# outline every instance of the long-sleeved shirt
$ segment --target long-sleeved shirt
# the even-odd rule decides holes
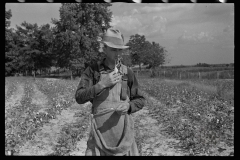
[[[87,67],[81,76],[81,79],[78,86],[75,94],[75,98],[77,102],[77,103],[81,104],[85,103],[89,101],[92,103],[94,98],[100,94],[104,89],[102,87],[98,82],[100,81],[100,73],[99,71],[101,64],[104,69],[107,72],[111,70],[109,67],[104,64],[104,59],[100,62],[99,62]],[[141,109],[142,109],[145,104],[145,99],[140,92],[138,82],[132,70],[128,68],[127,67],[127,72],[128,80],[127,85],[128,83],[127,92],[128,96],[130,99],[129,103],[130,105],[128,112],[128,113],[132,113],[136,112]]]

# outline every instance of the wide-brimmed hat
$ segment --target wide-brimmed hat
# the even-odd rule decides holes
[[[120,31],[118,29],[109,28],[106,32],[101,35],[101,39],[100,42],[103,43],[112,48],[116,48],[123,49],[129,48],[129,46],[124,46],[124,38]]]

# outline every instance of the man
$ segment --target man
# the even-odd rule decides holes
[[[93,156],[105,156],[103,155],[114,156],[120,155],[132,156],[139,155],[134,136],[134,129],[132,116],[131,114],[143,108],[145,101],[144,97],[139,93],[137,80],[132,70],[121,64],[117,70],[116,65],[116,60],[122,50],[128,48],[128,46],[124,46],[123,41],[123,36],[119,30],[110,28],[103,34],[101,43],[104,44],[103,51],[107,56],[102,61],[86,68],[86,69],[82,74],[75,96],[77,103],[82,104],[89,101],[92,103],[91,126],[91,130],[87,144],[86,155]]]

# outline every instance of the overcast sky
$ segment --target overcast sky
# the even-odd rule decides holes
[[[113,16],[111,24],[120,30],[124,35],[125,39],[125,43],[128,42],[130,35],[138,34],[145,35],[146,39],[151,42],[154,41],[165,47],[171,60],[169,65],[192,65],[198,63],[207,63],[211,64],[224,63],[234,63],[234,4],[219,3],[217,4],[202,4],[198,3],[176,4],[159,3],[153,4],[138,4],[134,3],[130,4],[126,3],[114,3],[109,9],[113,12]],[[52,3],[42,3],[40,4],[26,3],[6,4],[6,10],[12,9],[11,26],[14,29],[16,25],[20,25],[24,21],[31,23],[37,23],[39,26],[47,23],[51,24],[51,18],[59,19],[59,8],[62,4]]]

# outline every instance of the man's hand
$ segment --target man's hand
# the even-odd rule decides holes
[[[120,104],[115,110],[117,113],[121,115],[122,114],[127,114],[127,113],[129,109],[130,105],[127,101],[127,103]]]
[[[119,82],[120,81],[121,81],[122,76],[118,73],[117,73],[114,71],[110,73],[105,76],[105,77],[98,83],[104,87],[102,88],[107,88],[112,86]]]

